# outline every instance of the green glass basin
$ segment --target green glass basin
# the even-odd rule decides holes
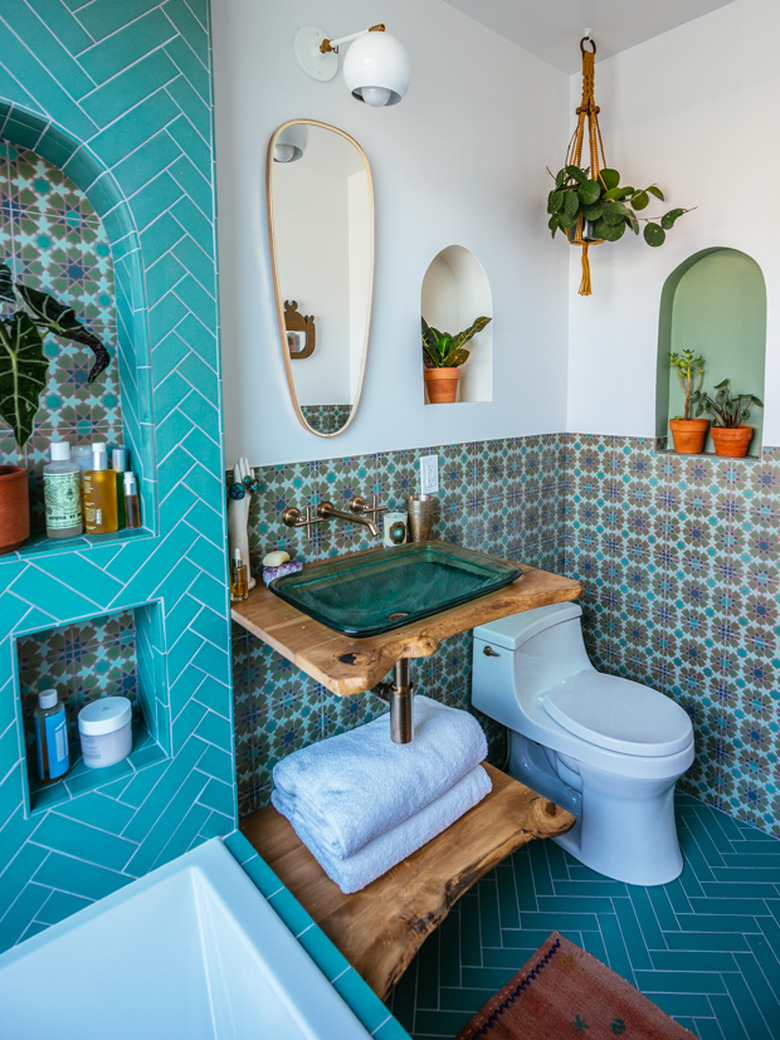
[[[390,548],[377,549],[351,558],[331,560],[307,566],[301,572],[272,580],[269,588],[288,603],[320,622],[339,631],[358,637],[380,634],[471,600],[508,584],[520,576],[521,570],[512,564],[480,552],[453,545],[431,542],[416,542]]]

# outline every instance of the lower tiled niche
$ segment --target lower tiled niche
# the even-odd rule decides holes
[[[170,749],[168,716],[164,684],[156,648],[161,645],[157,636],[159,605],[155,603],[21,636],[16,641],[20,713],[24,749],[27,761],[28,807],[32,812],[51,807],[95,787],[131,774],[145,765],[165,759]],[[81,760],[77,721],[79,711],[91,701],[110,695],[127,697],[133,705],[133,746],[128,760],[100,770],[87,768]],[[42,783],[38,777],[33,718],[39,691],[55,688],[66,709],[71,767],[62,779]]]

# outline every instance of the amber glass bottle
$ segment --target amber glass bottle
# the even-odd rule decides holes
[[[116,532],[118,527],[117,516],[116,475],[114,471],[108,469],[106,446],[102,444],[93,444],[92,468],[84,473],[84,515],[85,531],[89,534],[100,534]]]

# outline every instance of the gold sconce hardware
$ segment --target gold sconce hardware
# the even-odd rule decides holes
[[[320,45],[319,49],[324,54],[330,52],[339,54],[339,45],[344,42],[357,38],[358,35],[362,35],[363,32],[339,39],[334,42],[328,39],[324,39]],[[385,25],[381,23],[371,27],[366,31],[371,32],[378,31],[385,32]]]

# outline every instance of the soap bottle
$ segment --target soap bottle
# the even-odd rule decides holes
[[[39,777],[43,781],[54,780],[64,775],[70,769],[66,712],[64,703],[60,702],[56,689],[47,689],[39,693],[38,704],[33,713]]]
[[[43,467],[43,478],[46,531],[47,537],[56,539],[71,537],[81,534],[83,529],[81,495],[81,471],[77,463],[71,460],[70,446],[68,442],[54,442],[50,443],[50,462]]]
[[[92,468],[84,473],[84,518],[86,533],[97,534],[111,533],[117,531],[117,508],[115,472],[107,469],[107,459],[106,444],[96,442],[93,446]]]
[[[127,451],[123,448],[116,448],[112,450],[112,469],[115,475],[115,479],[117,510],[117,524],[118,528],[122,528],[126,526],[124,488],[123,478],[127,466]]]
[[[230,569],[230,592],[232,601],[242,601],[247,599],[249,593],[247,568],[241,556],[241,552],[240,548],[236,547]]]
[[[123,475],[123,496],[125,511],[125,517],[126,527],[130,529],[140,528],[141,524],[140,501],[136,477],[134,473],[130,471],[126,471]]]

